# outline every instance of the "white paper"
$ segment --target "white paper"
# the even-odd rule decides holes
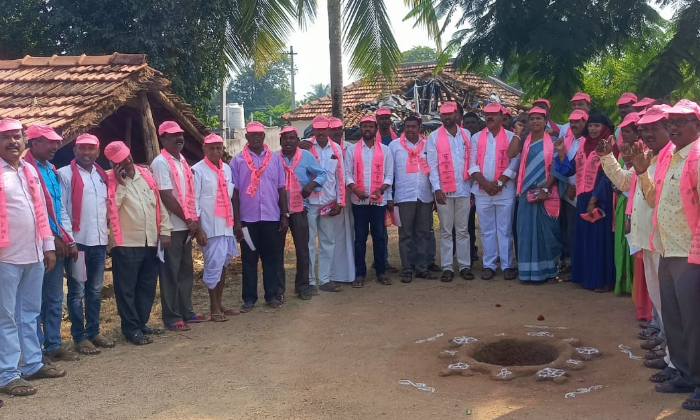
[[[164,263],[164,251],[161,247],[161,245],[160,238],[157,243],[157,256],[160,261]]]
[[[627,240],[630,251],[630,255],[633,255],[641,251],[641,248],[633,246],[631,242],[631,233],[629,233],[625,235],[625,237]]]
[[[248,229],[247,227],[243,227],[242,230],[244,237],[244,239],[247,244],[252,251],[255,251],[256,249],[254,245]]]
[[[83,283],[87,282],[87,274],[85,258],[85,251],[78,251],[78,255],[77,260],[71,262],[71,274],[74,280]]]
[[[393,209],[393,213],[395,221],[395,225],[398,227],[400,227],[402,226],[399,213],[399,209],[398,206],[394,206]]]

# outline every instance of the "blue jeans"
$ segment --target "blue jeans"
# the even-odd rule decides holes
[[[40,318],[37,317],[36,324],[39,341],[43,346],[43,352],[48,355],[57,350],[62,345],[61,333],[60,329],[62,318],[63,292],[63,279],[65,259],[57,259],[55,266],[53,270],[44,274],[43,280]]]
[[[87,279],[85,283],[76,280],[72,277],[71,260],[67,259],[66,264],[67,286],[68,284],[67,305],[68,311],[71,322],[71,334],[76,344],[86,340],[93,340],[99,333],[99,321],[101,305],[101,297],[106,255],[106,246],[85,246],[78,243],[78,252],[85,252],[85,262],[87,274]],[[83,307],[83,298],[85,302]]]
[[[384,222],[384,218],[386,210],[386,206],[370,205],[353,205],[352,210],[354,218],[355,240],[354,246],[355,252],[355,268],[357,277],[366,277],[367,269],[365,260],[366,256],[366,244],[369,233],[371,232],[373,243],[373,250],[375,265],[375,271],[378,276],[386,273],[386,253],[385,234],[386,228]]]
[[[41,348],[37,333],[36,324],[41,310],[41,288],[44,271],[43,261],[38,263],[20,265],[16,264],[0,263],[0,386],[4,386],[14,380],[19,378],[20,374],[31,375],[35,373],[43,366]],[[20,365],[20,355],[22,361]]]

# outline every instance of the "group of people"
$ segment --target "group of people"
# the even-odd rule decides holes
[[[541,98],[516,118],[497,102],[484,106],[483,129],[476,114],[463,115],[459,104],[448,100],[438,108],[443,125],[425,137],[420,116],[407,116],[400,136],[392,128],[392,111],[384,107],[360,120],[361,139],[353,144],[343,140],[344,125],[340,119],[318,116],[312,120],[313,137],[303,140],[292,126],[281,129],[279,153],[265,144],[265,125],[253,121],[246,126],[246,145],[226,164],[223,138],[213,133],[203,139],[203,160],[190,167],[182,152],[185,140],[181,126],[168,120],[157,129],[163,149],[148,168],[135,164],[127,144],[112,140],[103,149],[113,168],[108,173],[94,163],[100,154],[100,139],[87,133],[76,138],[72,164],[56,170],[50,162],[63,139],[50,127],[36,124],[25,128],[17,119],[0,120],[0,270],[5,280],[0,283],[0,348],[0,390],[13,395],[30,395],[37,391],[27,380],[65,376],[53,362],[75,360],[79,356],[62,348],[60,332],[63,276],[68,278],[68,307],[76,352],[93,355],[115,344],[99,333],[100,296],[108,244],[111,248],[115,295],[124,337],[141,346],[163,330],[147,326],[159,280],[163,325],[170,331],[187,331],[190,323],[227,321],[228,317],[253,310],[258,300],[258,264],[261,260],[265,304],[276,309],[284,303],[286,288],[284,252],[288,230],[291,234],[296,260],[294,294],[305,301],[321,292],[341,292],[343,283],[362,289],[367,277],[367,240],[371,233],[376,283],[391,286],[390,271],[397,270],[403,284],[417,279],[474,280],[475,243],[474,218],[478,217],[483,251],[481,280],[493,280],[501,269],[504,279],[532,283],[555,283],[568,279],[596,292],[634,293],[649,366],[662,370],[652,376],[657,392],[692,393],[682,407],[700,409],[700,330],[696,325],[700,309],[700,209],[698,177],[700,158],[700,106],[685,99],[672,105],[626,93],[617,101],[622,121],[616,129],[609,117],[593,112],[589,95],[579,92],[572,99],[568,122],[560,126],[550,119],[550,102]],[[192,239],[201,248],[204,260],[203,282],[209,290],[210,315],[197,314],[192,305],[193,270]],[[222,299],[227,266],[238,252],[239,243],[242,263],[242,306],[238,309],[225,306]],[[387,226],[398,225],[400,269],[389,266]],[[437,212],[440,227],[434,231],[433,212]],[[438,243],[441,261],[434,263]]]

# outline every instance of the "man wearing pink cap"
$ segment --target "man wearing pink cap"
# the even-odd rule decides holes
[[[381,107],[375,112],[375,116],[377,120],[378,129],[376,135],[378,139],[380,139],[381,143],[387,146],[394,140],[399,136],[392,130],[391,110],[386,107]]]
[[[224,141],[221,136],[211,133],[204,138],[203,147],[204,159],[193,166],[195,197],[199,222],[199,228],[197,232],[197,241],[202,251],[204,261],[203,282],[207,287],[210,299],[210,311],[213,321],[218,322],[227,321],[226,315],[234,316],[241,313],[236,309],[223,306],[223,293],[226,277],[226,269],[233,257],[238,255],[238,250],[233,231],[234,219],[231,199],[234,187],[230,167],[221,160],[224,154]]]
[[[74,264],[68,261],[66,267],[68,292],[67,297],[67,306],[71,324],[71,334],[77,351],[82,354],[93,355],[101,353],[98,347],[110,348],[114,346],[114,342],[101,335],[99,321],[106,254],[106,248],[109,242],[107,208],[107,176],[104,170],[95,163],[100,154],[99,140],[95,135],[85,133],[76,138],[73,150],[75,157],[70,164],[58,170],[61,184],[62,204],[71,220],[72,230],[79,254],[79,260]],[[78,272],[74,268],[78,264],[84,268]]]
[[[461,277],[466,280],[472,280],[474,276],[471,270],[470,237],[468,228],[471,203],[471,188],[472,182],[468,173],[470,141],[471,134],[457,125],[460,118],[456,102],[447,101],[440,108],[440,115],[443,125],[428,136],[427,143],[427,159],[430,170],[430,180],[437,204],[437,211],[440,224],[440,247],[442,275],[440,281],[449,282],[454,279],[453,256],[453,227],[456,237],[456,250],[458,269]]]
[[[160,266],[160,277],[159,281],[163,323],[169,331],[186,331],[190,329],[187,323],[198,323],[210,321],[210,317],[194,312],[192,302],[192,290],[194,273],[192,255],[192,240],[199,227],[194,194],[194,184],[192,172],[182,152],[184,145],[184,131],[175,121],[165,121],[159,126],[158,133],[163,147],[160,155],[153,159],[151,167],[163,203],[168,212],[173,229],[171,233],[171,245],[164,253],[164,261]]]
[[[516,177],[520,160],[520,156],[510,159],[507,154],[508,147],[514,134],[502,128],[502,106],[497,103],[488,103],[484,109],[486,128],[471,137],[469,167],[468,172],[475,181],[471,190],[475,197],[476,213],[479,219],[483,250],[483,271],[481,279],[492,280],[496,274],[496,261],[499,256],[505,280],[513,280],[518,276],[514,267],[513,238],[513,215],[515,199],[515,185],[513,181]]]
[[[159,266],[158,247],[162,250],[169,248],[172,228],[167,209],[163,206],[157,184],[149,170],[135,164],[128,147],[122,141],[113,141],[104,148],[105,157],[114,165],[108,177],[108,193],[107,202],[109,223],[111,229],[110,242],[114,244],[111,250],[115,297],[121,321],[121,330],[126,339],[136,345],[146,345],[153,342],[148,336],[162,332],[147,325],[155,297]]]
[[[24,157],[25,161],[33,166],[39,174],[40,183],[46,202],[50,226],[55,236],[55,243],[57,260],[54,269],[45,273],[42,291],[42,308],[39,329],[39,338],[44,347],[44,354],[54,361],[74,361],[79,359],[77,355],[62,348],[62,342],[60,328],[62,320],[63,286],[64,269],[68,256],[68,261],[77,259],[77,247],[72,235],[71,221],[61,201],[61,188],[58,173],[54,165],[50,162],[61,145],[62,138],[50,127],[46,125],[36,124],[28,127],[25,133],[29,141],[29,150]]]
[[[616,104],[620,115],[620,118],[624,120],[627,114],[632,113],[630,112],[635,112],[633,105],[638,101],[637,97],[634,93],[626,92],[621,95]]]
[[[355,267],[356,277],[353,283],[353,288],[362,288],[367,274],[367,268],[365,262],[368,233],[372,234],[375,268],[378,283],[389,286],[393,283],[386,273],[386,254],[385,233],[386,227],[384,223],[388,200],[391,200],[390,192],[387,192],[393,182],[393,160],[389,148],[376,139],[377,123],[375,118],[371,116],[364,116],[360,122],[360,128],[362,135],[362,139],[350,147],[345,156],[345,183],[352,192],[352,210],[354,218],[355,236]]]
[[[230,163],[234,185],[233,199],[234,219],[234,234],[241,245],[242,269],[242,294],[243,304],[240,311],[245,313],[251,311],[258,299],[258,261],[262,259],[262,270],[266,304],[273,308],[279,308],[283,303],[279,294],[279,258],[283,257],[284,250],[280,234],[286,233],[289,225],[289,213],[287,200],[285,170],[279,156],[271,151],[265,143],[265,126],[259,122],[253,121],[246,125],[246,136],[247,142],[242,152],[235,156]],[[244,229],[248,231],[244,242]]]
[[[45,269],[49,272],[53,270],[56,260],[54,248],[54,237],[50,228],[37,171],[20,157],[24,149],[22,126],[19,121],[10,118],[0,119],[0,210],[0,297],[0,373],[0,392],[15,396],[25,396],[34,394],[38,391],[25,379],[51,378],[64,376],[65,372],[42,362],[41,346],[37,334],[37,320],[40,316],[42,281]]]
[[[698,175],[700,164],[700,108],[696,103],[682,99],[667,112],[670,137],[675,147],[661,152],[654,176],[654,212],[653,217],[654,233],[658,232],[660,240],[657,247],[652,241],[651,246],[662,254],[659,264],[659,280],[661,296],[661,308],[666,336],[672,361],[678,371],[679,376],[655,387],[657,392],[668,393],[693,393],[681,404],[684,409],[700,410],[700,328],[696,325],[700,315],[700,251],[700,192],[698,186]],[[640,182],[650,184],[648,175],[639,174]]]

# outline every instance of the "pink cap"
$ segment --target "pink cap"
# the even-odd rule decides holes
[[[128,147],[121,141],[117,140],[110,143],[106,146],[104,151],[105,157],[115,164],[118,164],[122,162],[130,155],[130,151]]]
[[[257,121],[252,121],[246,125],[246,132],[249,133],[264,133],[265,131],[265,126],[261,123]]]
[[[667,114],[671,107],[667,105],[664,104],[660,105],[655,105],[649,108],[643,113],[637,113],[641,117],[637,123],[638,125],[647,124],[651,124],[661,120],[667,118]]]
[[[49,140],[54,141],[63,141],[62,137],[55,132],[53,128],[47,125],[41,124],[31,124],[25,131],[26,135],[28,139],[33,139],[43,137]]]
[[[343,121],[340,119],[335,117],[331,117],[330,119],[329,117],[329,128],[343,128]]]
[[[15,119],[11,118],[5,118],[1,120],[0,121],[0,132],[22,130],[22,126],[21,122]]]
[[[583,92],[577,92],[572,98],[570,101],[572,102],[574,101],[578,101],[583,100],[589,103],[590,104],[591,103],[591,99],[589,95]]]
[[[582,119],[587,121],[589,117],[587,113],[581,109],[577,109],[570,113],[568,120],[571,121],[581,120]]]
[[[484,113],[496,113],[503,112],[503,108],[501,104],[493,102],[488,104],[484,107]]]
[[[687,115],[693,114],[700,120],[700,106],[696,103],[692,101],[685,99],[681,99],[670,109],[669,109],[666,114]]]
[[[645,107],[651,105],[655,102],[655,99],[647,97],[646,97],[639,101],[631,105],[634,107]]]
[[[440,115],[441,114],[447,114],[455,112],[458,110],[457,104],[453,101],[447,101],[442,104],[439,110]]]
[[[224,142],[223,138],[217,134],[213,133],[212,133],[208,135],[203,139],[203,144],[215,144],[219,143],[223,144]]]
[[[620,97],[617,102],[617,106],[624,105],[637,102],[637,97],[634,93],[628,92],[624,92]]]
[[[373,122],[376,124],[377,122],[374,116],[370,115],[366,115],[361,118],[360,123],[365,122]]]
[[[536,106],[529,110],[529,114],[539,114],[546,115],[547,113],[548,112],[544,109],[538,106]]]
[[[324,129],[329,128],[329,119],[325,116],[321,115],[317,115],[312,121],[312,127],[316,129]]]
[[[540,98],[536,100],[532,103],[534,104],[538,103],[542,103],[546,104],[547,108],[550,109],[551,109],[551,105],[549,100],[544,98]]]
[[[291,126],[286,126],[282,128],[280,132],[280,136],[286,133],[293,132],[297,137],[299,136],[299,132],[298,131],[295,127]],[[322,117],[325,118],[327,117]]]
[[[391,115],[392,113],[390,109],[386,107],[380,107],[375,113],[376,116]]]
[[[177,122],[173,121],[165,121],[159,126],[158,131],[158,135],[161,136],[165,133],[175,134],[176,133],[183,133],[184,131],[179,125]]]
[[[512,113],[510,109],[506,107],[503,107],[502,110],[503,110],[503,114],[506,115],[512,116]]]
[[[619,126],[619,128],[622,128],[629,125],[637,125],[640,118],[640,114],[632,112],[627,115],[626,115],[622,122]]]
[[[99,148],[99,139],[95,136],[91,134],[88,133],[84,133],[82,134],[76,138],[75,143],[76,145],[83,144],[98,146]]]

